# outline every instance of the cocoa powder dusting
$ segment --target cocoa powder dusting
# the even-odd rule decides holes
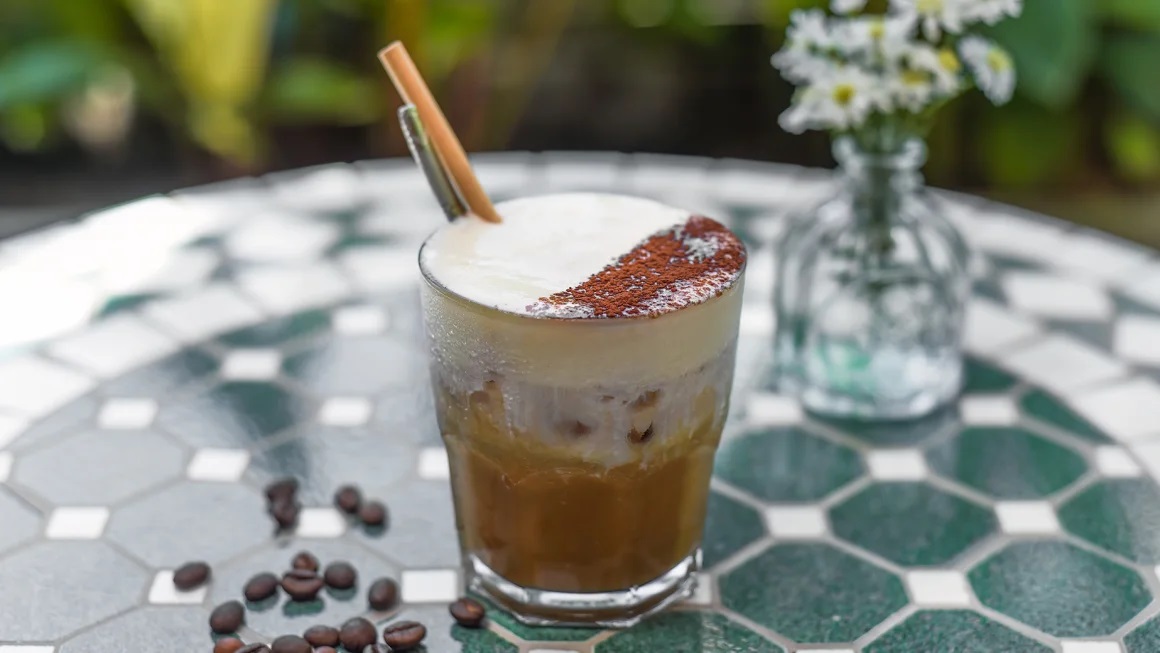
[[[655,316],[712,298],[731,286],[738,276],[746,258],[745,247],[734,234],[721,224],[707,217],[696,215],[680,226],[653,235],[632,250],[579,285],[543,298],[528,309],[537,314],[601,318]]]

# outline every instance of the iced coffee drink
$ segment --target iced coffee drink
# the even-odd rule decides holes
[[[473,586],[530,623],[626,625],[690,592],[696,570],[713,458],[726,416],[732,377],[746,251],[737,237],[717,221],[644,199],[600,194],[568,194],[523,198],[498,205],[503,223],[489,223],[467,215],[444,227],[426,242],[419,257],[424,276],[423,303],[439,425],[449,454],[458,530],[466,568]]]

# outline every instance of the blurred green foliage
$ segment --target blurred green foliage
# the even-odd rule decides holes
[[[3,0],[0,4],[0,143],[12,150],[37,152],[71,138],[95,149],[116,147],[131,129],[131,116],[141,113],[169,128],[176,143],[189,143],[239,167],[260,167],[276,144],[270,133],[282,125],[390,126],[395,101],[372,53],[391,39],[404,38],[434,87],[468,107],[464,138],[474,146],[503,147],[579,6],[617,27],[639,28],[642,39],[689,43],[708,52],[729,48],[736,15],[764,25],[770,52],[775,51],[792,8],[827,4],[822,0]],[[997,26],[991,32],[1011,51],[1021,76],[1017,101],[1002,109],[986,109],[969,97],[947,108],[933,134],[931,173],[937,181],[1005,186],[1141,184],[1160,180],[1160,0],[1025,0],[1024,16]],[[763,84],[780,84],[772,70]],[[778,129],[771,113],[767,129]]]

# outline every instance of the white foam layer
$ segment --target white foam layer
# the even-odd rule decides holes
[[[510,312],[528,314],[528,308],[539,299],[580,284],[655,233],[683,224],[689,217],[688,212],[643,198],[591,193],[571,193],[522,198],[498,204],[497,209],[504,219],[501,223],[491,223],[469,215],[445,226],[428,241],[421,254],[421,265],[435,279],[450,291],[479,303]]]

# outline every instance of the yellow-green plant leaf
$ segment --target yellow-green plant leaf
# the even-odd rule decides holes
[[[1127,112],[1114,115],[1105,128],[1105,142],[1117,169],[1122,175],[1134,181],[1145,181],[1160,178],[1160,131],[1154,123],[1147,120],[1137,114]]]
[[[984,166],[983,173],[995,185],[1010,187],[1027,187],[1058,177],[1075,160],[1079,144],[1079,120],[1077,114],[1049,110],[1025,101],[1018,100],[1003,108],[986,111],[982,124],[984,135],[980,142],[980,159]]]
[[[379,84],[361,76],[356,72],[325,60],[303,58],[290,61],[274,70],[268,83],[262,103],[265,113],[278,122],[335,122],[343,124],[368,124],[380,118],[383,111],[383,102]]]

